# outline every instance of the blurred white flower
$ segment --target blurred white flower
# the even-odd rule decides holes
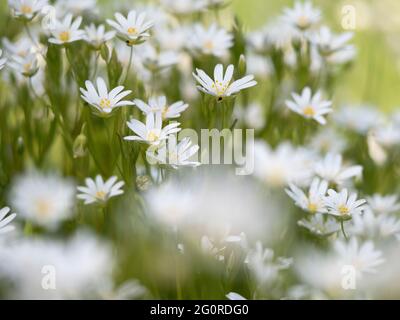
[[[10,211],[10,209],[9,207],[5,207],[1,209],[0,210],[0,234],[3,234],[11,231],[14,230],[15,227],[11,225],[9,225],[11,222],[16,216],[16,214],[14,213],[7,215]]]
[[[153,151],[153,148],[149,148],[146,153],[147,157],[161,165],[168,165],[176,169],[181,166],[188,166],[195,167],[201,164],[196,161],[191,161],[191,158],[198,152],[199,148],[198,144],[193,144],[189,138],[184,138],[178,143],[175,135],[169,135],[167,142],[160,147],[157,146]]]
[[[241,106],[236,106],[235,109],[235,114],[245,126],[258,130],[262,129],[265,125],[265,119],[264,112],[263,108],[261,104],[257,102],[254,102],[249,104],[245,109]]]
[[[274,72],[272,63],[269,59],[261,55],[250,53],[246,55],[246,60],[247,70],[250,74],[254,74],[256,78],[265,79],[269,76]]]
[[[131,90],[122,91],[124,90],[124,86],[119,86],[109,91],[105,82],[103,78],[98,77],[96,82],[97,86],[97,90],[91,81],[87,80],[85,83],[86,89],[80,88],[81,93],[82,93],[81,97],[88,103],[95,108],[96,112],[100,115],[107,115],[111,113],[114,109],[114,108],[123,106],[134,105],[132,101],[121,100],[132,92]]]
[[[362,214],[365,208],[364,204],[367,203],[365,199],[357,199],[357,194],[353,193],[349,195],[347,189],[343,189],[339,193],[332,189],[327,190],[328,195],[325,199],[325,204],[327,208],[327,213],[331,215],[346,219],[350,217],[358,214]]]
[[[339,231],[340,230],[340,226],[336,219],[332,217],[323,214],[317,213],[312,215],[307,218],[302,219],[297,222],[299,226],[303,227],[307,229],[312,233],[318,236],[328,236]]]
[[[36,15],[40,13],[43,8],[48,4],[47,0],[8,0],[9,5],[12,10],[13,13],[16,17],[21,18],[28,20],[32,20]]]
[[[38,72],[39,68],[38,60],[37,55],[36,53],[29,53],[29,54],[23,57],[19,56],[12,56],[11,60],[8,62],[8,66],[9,66],[17,72],[25,77],[32,77]]]
[[[296,148],[287,142],[283,142],[277,146],[275,150],[273,150],[263,142],[258,141],[255,143],[254,154],[254,175],[269,186],[276,187],[282,187],[292,183],[301,186],[306,186],[310,183],[313,173],[314,156],[309,150],[301,148]]]
[[[7,62],[7,58],[2,57],[3,53],[3,52],[0,48],[0,70],[3,69]]]
[[[97,0],[57,0],[56,5],[56,9],[57,11],[66,12],[70,12],[76,15],[84,13],[85,11],[96,12],[97,10]]]
[[[18,177],[14,182],[11,191],[10,201],[12,205],[19,214],[20,217],[38,225],[50,228],[55,228],[63,221],[70,218],[74,213],[73,209],[75,194],[75,186],[70,180],[62,178],[54,174],[44,174],[37,172],[30,172]]]
[[[278,279],[280,271],[288,269],[291,265],[294,259],[282,257],[275,257],[273,250],[268,248],[264,248],[261,242],[258,241],[253,249],[251,249],[248,253],[245,261],[252,272],[258,281],[262,284],[271,285]]]
[[[165,96],[161,96],[155,97],[149,99],[148,104],[139,99],[134,99],[134,104],[145,114],[161,112],[163,119],[170,119],[180,117],[181,113],[187,109],[189,105],[181,101],[176,102],[169,105]]]
[[[147,43],[138,47],[137,52],[138,57],[145,68],[151,72],[156,73],[164,70],[178,63],[179,59],[177,52],[169,50],[167,51],[161,51],[156,49],[153,45]]]
[[[330,153],[341,153],[345,150],[347,142],[337,131],[330,127],[324,127],[319,131],[314,135],[313,135],[310,142],[310,146],[323,154]]]
[[[194,54],[199,54],[212,55],[217,57],[221,57],[225,56],[228,52],[229,48],[233,46],[233,36],[224,29],[219,27],[215,24],[213,24],[209,27],[207,29],[201,25],[199,24],[194,26],[193,30],[190,34],[188,48],[193,51]]]
[[[223,67],[222,63],[215,66],[214,73],[214,80],[211,79],[204,71],[200,69],[196,69],[197,74],[193,73],[193,75],[199,84],[197,87],[199,90],[205,93],[216,97],[218,102],[221,102],[224,98],[232,96],[236,94],[241,90],[254,86],[258,83],[254,79],[254,75],[248,75],[242,78],[231,83],[233,75],[234,69],[233,65],[228,66],[224,76]]]
[[[233,292],[229,292],[226,296],[227,299],[232,300],[248,300],[245,298],[241,295],[237,293]]]
[[[290,189],[285,189],[287,194],[294,200],[296,205],[306,211],[313,213],[322,213],[326,212],[325,204],[324,200],[328,187],[328,183],[325,181],[318,178],[314,178],[312,182],[307,195],[298,187],[291,183],[289,185]]]
[[[146,122],[145,124],[135,119],[131,119],[131,120],[127,122],[127,126],[137,135],[133,136],[125,136],[124,139],[126,140],[143,142],[147,143],[151,145],[159,145],[163,141],[167,139],[169,135],[180,131],[182,129],[177,127],[181,124],[177,122],[168,124],[164,128],[162,125],[162,115],[160,111],[156,113],[150,113],[146,115]]]
[[[207,5],[206,1],[202,0],[161,0],[161,4],[165,7],[166,10],[171,12],[177,15],[186,15],[205,10]]]
[[[85,204],[89,204],[97,202],[99,203],[103,203],[107,202],[110,198],[123,194],[122,186],[124,185],[124,181],[117,181],[118,178],[115,176],[110,177],[108,180],[104,181],[100,175],[97,175],[95,179],[87,178],[85,180],[86,186],[78,186],[77,190],[82,192],[76,196],[84,201]]]
[[[293,8],[284,8],[283,20],[286,22],[302,31],[315,27],[319,22],[321,18],[321,14],[320,10],[316,8],[312,5],[311,1],[306,1],[304,2],[300,1],[296,1]]]
[[[324,126],[326,123],[324,116],[328,113],[332,112],[332,107],[331,109],[332,101],[327,101],[322,99],[320,91],[317,91],[313,96],[310,87],[305,87],[302,92],[300,96],[296,93],[291,93],[294,101],[286,100],[286,104],[288,108],[304,117],[309,119],[313,119]]]
[[[385,195],[375,194],[371,196],[366,198],[368,202],[368,204],[372,211],[376,214],[382,215],[392,213],[394,213],[400,210],[400,204],[398,201],[398,196],[393,194],[394,195]]]
[[[382,121],[382,115],[377,108],[370,106],[345,106],[338,110],[332,116],[339,125],[348,129],[364,135],[371,129],[379,125]]]
[[[400,127],[389,124],[390,125],[380,126],[372,131],[376,140],[379,144],[387,148],[392,148],[392,147],[400,145]]]
[[[85,32],[82,38],[97,50],[99,50],[104,43],[110,40],[114,37],[116,33],[115,31],[111,31],[105,32],[105,26],[102,24],[97,27],[96,26],[96,25],[92,23],[88,26],[85,27]]]
[[[102,288],[99,293],[101,298],[107,300],[131,300],[143,298],[147,294],[148,290],[137,280],[128,280],[116,288],[114,288],[114,284],[110,281],[105,288]]]
[[[92,234],[84,233],[79,233],[64,243],[53,239],[28,238],[13,241],[6,246],[0,246],[0,277],[4,277],[13,284],[13,289],[10,293],[9,298],[28,299],[73,299],[96,298],[96,291],[105,284],[102,283],[110,280],[112,268],[114,260],[109,247],[95,238]]]
[[[117,21],[106,19],[107,23],[114,28],[117,32],[119,37],[123,40],[130,46],[142,43],[151,35],[148,32],[153,25],[153,21],[146,21],[146,14],[147,13],[143,12],[139,14],[134,10],[130,10],[126,18],[119,12],[115,13],[115,17]]]
[[[361,176],[362,172],[362,167],[358,165],[351,166],[345,167],[342,162],[342,155],[332,153],[328,153],[323,159],[316,163],[315,168],[315,173],[320,177],[330,183],[341,185],[347,180],[355,177],[357,178]]]
[[[2,41],[5,50],[8,55],[12,57],[13,56],[17,56],[24,57],[28,55],[29,53],[33,53],[35,48],[34,47],[31,40],[27,37],[22,37],[17,40],[12,42],[6,38],[3,38]]]
[[[50,37],[48,41],[55,44],[62,45],[76,41],[82,40],[84,34],[83,30],[79,29],[82,21],[82,17],[78,17],[73,20],[73,14],[68,14],[61,20],[55,20],[54,25],[50,30],[52,37]]]

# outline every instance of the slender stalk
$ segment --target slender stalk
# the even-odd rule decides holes
[[[129,71],[131,67],[133,55],[133,46],[130,46],[130,53],[129,57],[128,66],[127,65],[124,81],[123,80],[122,84],[126,84],[126,82],[128,78]]]

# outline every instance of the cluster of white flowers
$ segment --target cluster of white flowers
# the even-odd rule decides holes
[[[400,293],[400,286],[391,283],[400,273],[387,265],[398,254],[400,237],[400,203],[397,189],[400,137],[400,113],[386,114],[371,105],[345,106],[334,89],[335,82],[356,58],[356,49],[351,43],[352,33],[336,33],[323,23],[323,12],[309,1],[295,1],[293,7],[284,8],[281,15],[258,29],[246,34],[238,21],[231,29],[217,17],[229,2],[224,0],[160,0],[158,4],[100,3],[95,0],[9,0],[10,23],[21,24],[21,33],[11,39],[3,38],[0,53],[0,89],[11,92],[0,99],[4,116],[0,122],[2,150],[0,156],[0,278],[8,280],[0,294],[11,298],[69,299],[84,298],[125,299],[147,297],[162,298],[176,291],[178,298],[205,298],[204,291],[230,299],[380,298],[386,296],[381,289],[390,284]],[[248,176],[235,175],[232,163],[213,167],[204,161],[209,154],[202,147],[210,142],[196,139],[204,129],[232,132],[236,129],[254,129],[255,140],[224,139],[223,148],[211,151],[227,157],[228,151],[246,149],[245,165],[253,169]],[[355,271],[349,283],[343,284],[343,271]],[[181,281],[187,281],[183,297]],[[346,290],[345,285],[356,286],[356,290]],[[43,286],[54,286],[54,290],[45,290]],[[385,269],[386,276],[378,276]]]

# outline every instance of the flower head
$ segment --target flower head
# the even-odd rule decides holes
[[[121,100],[133,91],[128,90],[124,91],[124,86],[119,86],[109,91],[105,82],[103,78],[98,77],[96,82],[97,86],[97,90],[91,81],[87,80],[85,83],[87,89],[80,88],[81,93],[82,93],[81,97],[88,103],[95,108],[97,113],[104,116],[110,114],[114,109],[118,107],[130,105],[135,105],[132,101]]]
[[[319,9],[314,8],[311,2],[309,1],[304,2],[296,1],[293,8],[285,8],[284,13],[283,20],[298,29],[302,31],[308,30],[316,25],[320,21],[321,17],[321,13]]]
[[[115,13],[115,17],[117,21],[107,19],[107,23],[114,28],[117,32],[119,37],[123,40],[129,45],[134,45],[142,43],[151,35],[148,32],[151,27],[153,26],[153,22],[149,21],[145,21],[146,15],[145,11],[139,14],[135,11],[131,10],[125,18],[121,13]]]
[[[316,92],[313,96],[310,87],[305,87],[302,92],[300,96],[296,93],[292,93],[293,101],[287,100],[286,103],[287,107],[306,118],[313,119],[322,125],[327,124],[324,115],[332,111],[331,107],[332,103],[331,101],[326,101],[322,99],[320,91]]]
[[[134,99],[134,104],[145,114],[161,112],[162,118],[165,119],[176,118],[180,116],[182,112],[188,108],[188,104],[186,104],[182,101],[176,102],[170,105],[167,104],[167,100],[165,96],[160,96],[158,97],[150,98],[147,103],[139,99]]]
[[[39,69],[38,58],[36,53],[30,53],[25,56],[21,57],[22,56],[12,56],[12,58],[9,62],[8,65],[13,69],[19,73],[26,77],[31,77],[35,75],[38,71]]]
[[[398,201],[398,196],[396,195],[388,195],[384,196],[379,194],[375,194],[367,198],[368,204],[372,211],[376,214],[382,215],[385,214],[394,213],[398,211],[400,211],[400,204]]]
[[[63,221],[71,217],[74,213],[73,209],[75,193],[75,186],[70,180],[64,179],[56,175],[47,175],[36,172],[32,172],[16,178],[12,189],[10,201],[21,217],[38,225],[50,228],[56,227]]]
[[[135,119],[130,120],[127,124],[129,128],[137,135],[133,136],[128,136],[124,137],[125,140],[138,141],[147,143],[151,145],[159,145],[163,141],[167,139],[170,134],[178,132],[182,129],[177,127],[181,124],[177,122],[172,123],[162,128],[162,116],[160,112],[155,113],[151,113],[147,114],[145,124]]]
[[[340,226],[334,218],[320,213],[318,213],[306,218],[302,219],[297,222],[298,225],[307,229],[312,233],[318,236],[328,236],[340,230]]]
[[[223,68],[223,64],[217,64],[214,70],[214,80],[211,79],[204,71],[200,69],[196,69],[196,75],[194,72],[193,75],[199,84],[201,84],[196,87],[201,91],[216,97],[219,102],[223,100],[224,98],[232,96],[238,93],[239,91],[256,85],[257,83],[254,79],[254,75],[248,75],[238,80],[232,82],[234,68],[233,64],[228,66],[224,76]]]
[[[86,26],[85,28],[85,32],[83,36],[83,39],[91,45],[94,49],[99,50],[102,45],[106,42],[110,40],[115,36],[116,32],[114,31],[105,32],[105,28],[102,24],[97,27],[92,23],[90,26]]]
[[[11,214],[7,216],[7,215],[10,211],[10,209],[9,207],[5,207],[1,209],[0,210],[0,234],[3,234],[11,231],[14,230],[14,226],[9,225],[12,220],[16,217],[16,214],[14,213]]]
[[[60,45],[64,45],[72,42],[77,41],[82,39],[84,35],[84,31],[79,29],[82,21],[82,17],[78,17],[73,21],[73,14],[67,14],[63,20],[56,20],[53,26],[50,31],[51,31],[52,37],[49,38],[49,42]]]
[[[85,180],[86,186],[78,186],[77,188],[81,193],[77,195],[78,198],[84,200],[84,204],[99,203],[104,203],[108,201],[112,197],[117,196],[123,194],[123,190],[121,188],[125,183],[122,181],[117,182],[117,177],[113,176],[104,182],[103,178],[98,174],[95,179],[88,178]]]
[[[9,0],[9,5],[10,7],[13,11],[13,13],[16,17],[24,19],[29,21],[33,19],[47,4],[47,0]]]
[[[362,205],[366,203],[365,199],[357,199],[357,194],[353,193],[349,195],[347,189],[343,189],[339,193],[332,189],[327,190],[328,195],[325,199],[325,204],[327,208],[327,213],[341,218],[346,219],[350,218],[352,215],[361,214],[366,207]]]

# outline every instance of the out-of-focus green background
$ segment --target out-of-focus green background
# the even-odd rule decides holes
[[[400,105],[400,0],[315,0],[311,2],[322,9],[324,21],[338,32],[344,32],[342,25],[343,16],[342,11],[345,6],[353,6],[355,10],[356,25],[354,42],[358,50],[358,55],[354,67],[341,80],[336,96],[338,101],[353,103],[371,103],[384,110],[392,110]],[[259,27],[281,12],[283,7],[293,5],[294,1],[290,0],[232,0],[233,11],[241,17],[244,24],[248,30]]]
[[[353,6],[355,10],[356,25],[354,42],[358,49],[358,57],[352,70],[340,79],[340,83],[335,95],[337,100],[343,103],[371,103],[384,110],[391,110],[400,105],[400,0],[313,0],[314,4],[322,9],[324,21],[338,32],[345,31],[341,25],[343,17],[342,10],[344,6]],[[230,0],[231,4],[227,12],[232,11],[240,17],[247,32],[263,25],[282,12],[283,7],[293,5],[294,0]],[[7,0],[0,0],[0,38],[8,33],[7,4]],[[134,4],[146,2],[156,3],[154,1],[130,1]],[[98,0],[98,3],[107,3],[112,0]],[[115,1],[113,5],[118,6],[119,2]],[[120,2],[129,3],[129,1],[123,0]]]

